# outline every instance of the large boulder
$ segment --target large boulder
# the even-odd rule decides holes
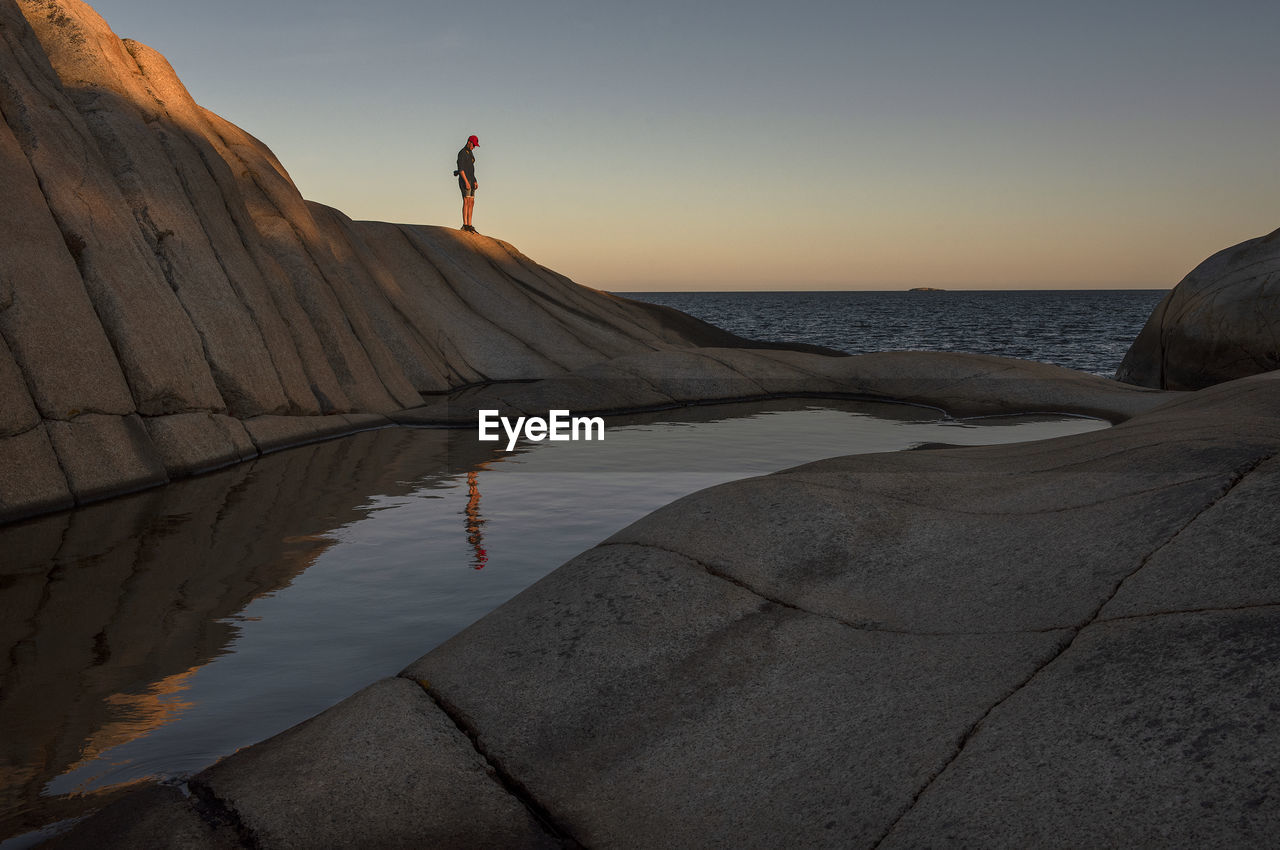
[[[1127,353],[1116,374],[1116,379],[1141,386],[1175,390],[1192,390],[1280,368],[1280,229],[1218,252],[1197,266],[1162,300]]]

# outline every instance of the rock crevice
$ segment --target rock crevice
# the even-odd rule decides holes
[[[1216,497],[1191,517],[1176,531],[1144,557],[1133,570],[1118,581],[1111,592],[1094,610],[1085,621],[1073,627],[1058,649],[1018,685],[993,704],[965,734],[946,763],[914,796],[910,805],[905,808],[872,847],[879,848],[892,837],[899,823],[903,821],[934,784],[963,753],[970,740],[981,731],[985,721],[1003,705],[1030,685],[1039,676],[1070,651],[1082,632],[1100,621],[1102,613],[1109,603],[1118,596],[1127,582],[1143,570],[1160,551],[1173,543],[1180,535],[1231,493],[1247,476],[1267,460],[1270,456],[1261,456],[1232,473],[1231,479]]]
[[[530,790],[484,747],[481,731],[468,722],[448,700],[432,689],[428,681],[401,675],[419,686],[435,704],[454,724],[459,732],[469,740],[476,753],[482,758],[489,769],[492,779],[509,795],[523,806],[550,837],[566,848],[578,848],[585,850],[584,846],[574,838],[571,831],[563,824],[559,823],[553,814],[531,794]]]

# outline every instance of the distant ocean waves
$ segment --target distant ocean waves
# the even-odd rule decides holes
[[[853,353],[900,350],[949,351],[995,354],[1050,363],[1110,378],[1165,290],[1063,290],[1059,291],[805,292],[762,292],[618,293],[629,298],[671,306],[739,335],[759,340],[813,343]]]

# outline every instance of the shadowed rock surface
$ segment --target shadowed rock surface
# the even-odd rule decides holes
[[[1280,368],[1280,230],[1219,251],[1195,268],[1160,302],[1124,358],[1116,374],[1116,379],[1143,386],[1175,390],[1191,390]]]
[[[80,0],[0,0],[0,226],[0,522],[63,508],[233,463],[264,451],[370,426],[367,417],[419,406],[427,395],[491,380],[527,380],[560,374],[623,355],[705,345],[757,345],[682,314],[585,288],[531,261],[506,242],[444,228],[352,221],[336,210],[303,200],[272,151],[244,131],[197,105],[160,53],[119,37]]]
[[[1105,846],[1268,847],[1280,823],[1274,764],[1280,759],[1280,709],[1271,695],[1280,679],[1280,577],[1273,565],[1280,538],[1267,517],[1280,481],[1280,377],[1264,374],[1184,396],[1116,388],[1116,402],[1147,406],[1112,429],[1036,443],[836,458],[696,492],[618,531],[403,671],[455,727],[424,776],[419,759],[376,745],[386,755],[367,767],[368,737],[417,717],[414,736],[446,732],[426,703],[367,711],[368,691],[297,729],[235,754],[193,778],[194,799],[182,816],[234,824],[243,841],[302,847],[344,830],[385,846],[483,843],[490,830],[541,829],[541,840],[604,847],[664,847],[674,834],[693,847]],[[479,754],[490,770],[490,784],[419,831],[398,815],[407,782],[427,807],[453,793],[454,779]],[[934,384],[934,399],[968,388],[973,408],[998,410],[1000,398],[979,396],[991,370]],[[1005,387],[1071,405],[1078,386],[1004,374]],[[110,839],[120,809],[109,809],[68,837]],[[359,787],[361,804],[313,823],[349,787]],[[960,365],[947,356],[919,355],[943,373]],[[520,812],[497,806],[497,789],[523,805]]]
[[[554,407],[581,413],[670,408],[712,400],[815,396],[904,401],[940,408],[956,416],[1036,412],[1057,412],[1092,416],[1118,422],[1168,401],[1168,395],[1051,365],[994,356],[956,353],[891,352],[832,358],[796,352],[708,348],[657,352],[592,365],[565,375],[536,382],[479,387],[389,415],[390,420],[409,425],[475,426],[479,409],[499,409],[504,416],[542,415]]]
[[[11,836],[90,808],[77,794],[51,797],[50,782],[101,759],[113,749],[149,735],[181,713],[189,681],[238,639],[235,617],[250,601],[284,588],[330,550],[333,530],[368,516],[369,495],[396,496],[460,473],[493,455],[458,431],[405,431],[380,434],[362,433],[299,452],[286,452],[108,502],[12,524],[0,531],[0,702],[0,836]],[[115,791],[87,793],[101,803]]]

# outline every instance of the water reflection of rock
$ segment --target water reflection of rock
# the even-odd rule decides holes
[[[93,800],[41,797],[41,790],[52,780],[88,764],[107,751],[141,737],[174,719],[184,708],[183,687],[199,668],[226,651],[239,631],[233,617],[256,598],[285,587],[331,546],[333,530],[366,517],[375,496],[399,496],[417,490],[458,486],[464,474],[469,488],[463,524],[473,555],[469,566],[482,567],[488,562],[478,471],[507,456],[477,444],[472,430],[403,430],[363,434],[283,452],[164,488],[0,528],[0,729],[0,837],[80,813]],[[797,406],[795,400],[702,406],[615,418],[615,424],[639,425],[662,421],[706,422]]]
[[[280,454],[158,490],[0,529],[0,727],[6,731],[0,749],[0,836],[14,834],[66,814],[66,802],[39,798],[48,781],[168,722],[180,708],[184,679],[224,651],[238,630],[230,618],[255,598],[285,587],[332,544],[331,531],[366,515],[372,495],[399,495],[437,485],[491,457],[464,432],[400,431],[366,434]]]

